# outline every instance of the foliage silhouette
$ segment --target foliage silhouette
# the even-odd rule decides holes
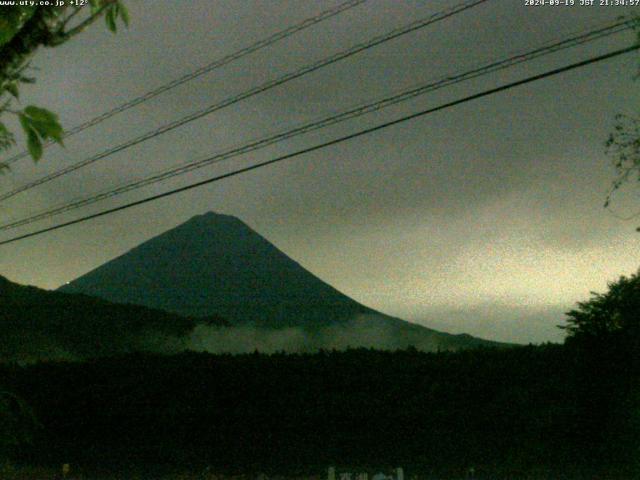
[[[640,328],[640,270],[629,277],[621,276],[617,281],[608,283],[608,291],[603,294],[592,292],[592,298],[587,301],[578,303],[578,308],[567,312],[567,325],[560,327],[567,331],[570,338],[591,337],[603,337],[613,335],[628,335],[637,336]]]
[[[34,83],[35,79],[27,75],[30,59],[40,47],[56,47],[63,44],[80,33],[103,15],[108,29],[115,33],[117,29],[117,19],[128,25],[129,15],[125,5],[119,0],[89,0],[89,4],[85,7],[83,2],[60,2],[59,6],[50,1],[48,5],[36,5],[37,2],[16,2],[16,5],[3,7],[0,11],[0,116],[7,113],[16,115],[25,134],[29,153],[35,161],[42,157],[43,143],[49,141],[62,144],[63,131],[57,115],[43,108],[31,105],[19,110],[11,108],[13,101],[19,100],[21,84]],[[0,120],[0,151],[7,150],[15,144],[14,134]],[[0,170],[8,168],[6,164],[0,163]]]
[[[631,380],[638,370],[620,369],[638,355],[621,343],[611,350],[585,351],[565,344],[424,354],[412,349],[389,352],[362,349],[312,354],[248,354],[239,356],[186,353],[170,356],[134,354],[79,363],[42,363],[26,367],[0,366],[0,375],[17,394],[26,395],[44,427],[34,446],[22,448],[17,459],[30,464],[59,464],[63,459],[88,471],[109,469],[121,473],[179,468],[197,471],[208,467],[220,472],[322,473],[328,464],[363,470],[403,465],[408,471],[453,477],[473,465],[480,477],[513,478],[526,475],[565,475],[569,478],[600,474],[606,478],[632,478],[639,473],[635,452],[638,429],[628,422],[639,403],[630,400]]]

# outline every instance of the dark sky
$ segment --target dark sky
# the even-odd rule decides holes
[[[618,219],[601,207],[613,174],[603,146],[616,114],[637,111],[640,84],[631,80],[638,64],[637,54],[632,54],[465,104],[352,141],[166,199],[0,248],[0,273],[17,282],[53,289],[164,231],[208,210],[236,215],[308,269],[354,299],[387,313],[449,332],[464,332],[501,340],[536,342],[561,339],[562,312],[618,276],[637,270],[640,235],[634,232],[635,223]],[[478,7],[230,107],[0,204],[2,223],[191,160],[448,75],[588,29],[635,9],[594,6],[529,7],[524,0],[492,0]],[[112,36],[101,23],[62,47],[40,51],[34,59],[38,84],[23,89],[22,100],[56,110],[66,128],[74,126],[132,98],[338,3],[332,0],[129,1],[132,25]],[[153,128],[386,31],[459,2],[371,0],[365,4],[158,97],[67,140],[65,149],[51,147],[37,165],[25,158],[0,180],[2,192],[78,161]],[[627,32],[424,96],[380,112],[301,137],[47,221],[1,234],[4,238],[186,184],[508,82],[631,44],[635,35]],[[630,215],[640,203],[632,190],[615,198],[614,209],[619,215]]]

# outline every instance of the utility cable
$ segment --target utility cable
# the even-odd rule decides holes
[[[609,59],[640,49],[640,44],[617,50],[585,60],[529,77],[452,101],[387,122],[347,135],[268,160],[178,188],[142,199],[49,227],[1,241],[0,245],[4,245],[83,222],[167,197],[260,168],[277,163],[350,140],[436,112],[514,88]]]
[[[631,28],[633,24],[633,20],[619,20],[588,32],[577,35],[499,60],[474,68],[461,74],[444,77],[437,81],[424,84],[374,102],[359,106],[341,113],[235,147],[206,158],[186,163],[93,195],[88,197],[73,200],[24,218],[0,225],[0,231],[16,228],[42,220],[110,198],[187,173],[191,171],[257,150],[281,141],[383,109],[433,91],[474,78],[482,76],[523,63],[528,62],[536,58],[600,39]]]
[[[158,87],[107,111],[98,116],[65,131],[62,138],[66,139],[76,134],[100,123],[114,116],[149,100],[159,95],[210,72],[295,34],[312,26],[346,11],[369,0],[350,0],[302,21],[248,46],[236,51]],[[29,152],[25,150],[11,157],[2,163],[8,166],[23,158],[29,156]],[[42,145],[46,148],[56,142],[48,141]]]
[[[439,12],[396,29],[340,52],[260,85],[249,90],[228,98],[182,118],[169,123],[79,162],[59,170],[0,195],[0,202],[8,199],[18,194],[80,169],[107,157],[175,129],[179,127],[248,98],[347,58],[366,50],[455,15],[489,0],[471,0]]]

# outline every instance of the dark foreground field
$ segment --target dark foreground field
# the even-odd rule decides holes
[[[15,472],[5,471],[3,478],[56,478],[63,462],[72,465],[68,478],[254,478],[261,472],[270,477],[326,478],[326,466],[373,472],[403,466],[407,480],[437,478],[470,478],[469,467],[474,469],[475,478],[639,478],[640,388],[638,337],[623,336],[592,342],[428,354],[412,350],[385,352],[361,349],[305,355],[257,354],[234,356],[187,353],[170,356],[134,354],[79,363],[42,363],[25,367],[4,365],[0,370],[3,387],[24,401],[21,417],[13,427],[22,434],[20,443],[8,449]]]

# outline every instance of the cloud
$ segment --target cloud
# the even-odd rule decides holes
[[[299,328],[271,329],[251,326],[217,327],[202,325],[197,325],[189,337],[187,349],[197,351],[205,351],[211,353],[249,353],[257,350],[264,353],[273,353],[281,351],[292,353],[316,352],[321,349],[328,350],[334,349],[341,350],[361,347],[388,350],[402,349],[411,346],[427,351],[436,350],[441,344],[438,338],[429,338],[422,329],[402,331],[395,324],[375,315],[361,315],[345,323],[310,329]]]

